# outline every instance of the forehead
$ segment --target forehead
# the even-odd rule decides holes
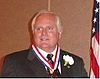
[[[56,19],[56,18],[54,14],[46,13],[45,14],[41,14],[38,16],[37,17],[35,21],[36,22],[41,20],[42,21],[46,20],[49,21],[54,21],[55,23]]]

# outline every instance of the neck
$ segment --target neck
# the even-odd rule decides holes
[[[56,48],[58,46],[53,47],[55,48],[43,48],[37,47],[40,49],[48,53],[49,53],[53,52]]]

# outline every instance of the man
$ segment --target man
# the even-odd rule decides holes
[[[1,77],[27,77],[42,78],[59,77],[63,77],[61,78],[67,77],[65,78],[72,77],[87,77],[87,75],[82,58],[79,57],[68,52],[64,51],[61,49],[60,48],[59,40],[60,40],[62,32],[62,27],[61,22],[58,16],[52,12],[46,11],[40,11],[40,12],[36,14],[32,21],[32,25],[33,38],[32,47],[26,50],[21,51],[8,55],[5,57],[3,67],[1,73]]]

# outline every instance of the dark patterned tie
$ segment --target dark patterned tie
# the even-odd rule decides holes
[[[53,73],[54,74],[50,74],[50,70],[51,69],[47,68],[48,71],[50,76],[53,78],[55,78],[59,76],[60,76],[60,73],[57,67],[56,71],[55,69]],[[49,62],[53,65],[53,63],[54,63],[52,59],[53,55],[54,54],[48,54],[47,57]]]
[[[54,54],[49,54],[47,55],[48,61],[49,62],[53,65],[53,63],[54,63],[52,59],[53,55]]]

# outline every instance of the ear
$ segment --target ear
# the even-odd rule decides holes
[[[32,34],[34,35],[34,30],[32,30]]]
[[[62,32],[59,32],[59,40],[61,38]]]
[[[32,26],[32,33],[34,36],[34,28]]]

